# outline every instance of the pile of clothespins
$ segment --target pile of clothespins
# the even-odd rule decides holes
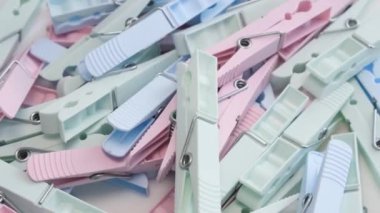
[[[34,213],[47,212],[106,212],[71,195],[73,187],[102,181],[117,180],[149,201],[149,182],[165,180],[168,175],[176,174],[172,186],[149,211],[153,213],[232,212],[274,213],[279,212],[318,213],[364,213],[360,175],[359,156],[363,157],[375,180],[380,184],[380,132],[377,123],[380,98],[380,1],[375,0],[42,0],[8,0],[0,2],[0,212]],[[21,55],[14,52],[31,31],[42,8],[49,12],[48,23],[43,36],[34,39]],[[129,212],[127,208],[118,212]],[[99,191],[98,197],[105,196]]]

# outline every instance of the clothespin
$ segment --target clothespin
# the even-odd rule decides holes
[[[53,100],[57,98],[57,94],[56,90],[46,87],[38,85],[33,85],[26,97],[22,105],[27,106],[33,106],[37,105]]]
[[[217,118],[218,112],[217,107],[218,103],[217,96],[217,83],[216,79],[217,62],[215,58],[202,52],[197,52],[192,57],[189,65],[183,63],[178,66],[178,71],[180,86],[177,91],[178,97],[176,118],[177,124],[176,160],[175,197],[175,212],[221,212],[220,200],[219,152]]]
[[[176,53],[173,51],[147,62],[127,69],[128,70],[133,70],[133,72],[123,72],[118,74],[112,75],[102,79],[88,83],[68,95],[56,100],[45,108],[41,109],[39,113],[41,120],[41,125],[42,131],[46,134],[55,134],[59,133],[63,141],[66,142],[96,122],[105,117],[112,112],[115,107],[120,106],[123,102],[129,98],[152,79],[155,75],[165,69],[177,59]]]
[[[361,183],[359,163],[359,153],[357,139],[356,135],[353,131],[353,133],[348,133],[338,134],[332,135],[331,139],[344,141],[348,145],[349,145],[352,150],[352,158],[348,176],[344,194],[341,207],[341,212],[362,212],[363,210],[362,192],[361,187]]]
[[[30,213],[47,212],[75,211],[82,212],[103,212],[103,211],[72,196],[56,188],[52,185],[49,185],[45,183],[36,183],[27,178],[24,172],[4,162],[0,161],[0,167],[3,172],[7,174],[0,177],[0,190],[4,199],[4,196],[15,208],[16,212],[32,212]]]
[[[326,51],[326,47],[331,47],[354,33],[356,29],[362,27],[362,23],[367,22],[364,20],[369,20],[371,16],[375,19],[378,14],[377,10],[374,8],[378,7],[376,1],[366,0],[358,0],[342,14],[333,14],[334,18],[326,29],[296,53],[272,73],[271,81],[274,91],[281,91],[289,84],[296,88],[300,88],[309,74],[306,68],[307,63],[312,59],[316,57],[325,51]],[[334,3],[343,2],[341,1],[334,1]]]
[[[380,168],[377,162],[380,160],[378,153],[379,152],[377,140],[376,140],[380,135],[380,128],[372,122],[379,119],[379,115],[374,113],[374,108],[373,103],[369,100],[359,84],[354,78],[348,82],[355,88],[351,101],[344,106],[342,110],[342,113],[344,117],[348,122],[351,130],[354,131],[358,139],[358,143],[361,149],[361,153],[362,153],[366,162],[369,166],[370,170],[376,178],[374,179],[378,181],[377,177],[380,177]]]
[[[317,97],[321,97],[329,93],[357,74],[363,67],[376,59],[380,54],[380,33],[375,30],[376,23],[370,20],[365,23],[350,36],[310,61],[306,66],[306,69],[310,70],[310,74],[303,84],[303,88],[307,89],[312,94]]]
[[[303,180],[298,207],[298,212],[302,213],[315,212],[324,212],[328,211],[335,212],[340,212],[346,183],[350,167],[352,155],[352,148],[344,142],[339,140],[331,140],[325,154],[314,152],[309,152],[307,159],[307,164]]]
[[[2,204],[0,204],[0,212],[3,213],[17,213],[15,210],[6,205]],[[5,202],[7,201],[2,201]]]
[[[98,23],[121,4],[119,1],[111,0],[105,0],[77,1],[67,0],[69,1],[48,0],[48,6],[49,10],[53,23],[54,27],[54,31],[57,35],[77,30],[82,28],[88,26],[96,25]]]
[[[161,213],[174,212],[174,196],[175,196],[174,192],[174,188],[170,190],[163,198],[150,212],[151,213]]]
[[[11,62],[8,66],[0,75],[0,111],[5,114],[6,117],[10,118],[14,118],[17,112],[20,108],[27,95],[32,87],[40,72],[42,68],[43,64],[29,55],[29,51],[25,51],[20,58]],[[10,94],[12,94],[12,99],[9,99]]]
[[[226,148],[232,146],[226,143],[234,128],[240,119],[244,117],[247,111],[249,106],[256,100],[269,82],[270,73],[276,68],[279,63],[279,56],[273,56],[248,79],[247,80],[241,79],[235,80],[235,82],[226,84],[225,86],[220,89],[219,94],[220,107],[219,120],[218,122],[220,131],[219,132],[220,136],[219,138],[220,142],[220,146],[221,152],[226,152]]]
[[[376,100],[375,107],[375,108],[379,108],[380,104],[379,106],[378,100],[380,100],[380,93],[378,92],[380,88],[378,83],[380,67],[379,68],[380,62],[379,58],[377,60],[370,64],[365,67],[356,77],[358,81],[372,102]]]
[[[40,73],[41,77],[49,81],[58,81],[63,77],[63,73],[69,69],[75,69],[75,67],[90,51],[99,46],[114,36],[119,34],[121,32],[132,23],[135,19],[143,10],[149,2],[149,0],[145,0],[133,1],[128,0],[114,11],[95,27],[93,29],[91,34],[87,36],[76,42],[73,46],[68,49],[60,59],[44,68],[44,70]],[[132,61],[126,61],[124,65],[130,64]]]
[[[51,63],[58,59],[66,50],[66,48],[52,41],[47,38],[40,38],[34,42],[30,49],[30,54],[41,61],[45,63]]]
[[[243,73],[244,71],[266,59],[282,49],[288,48],[309,35],[318,31],[323,27],[328,24],[330,16],[331,5],[327,2],[295,1],[288,1],[272,11],[261,19],[252,23],[220,42],[208,51],[217,56],[220,68],[218,72],[219,74],[219,86],[222,86]],[[300,27],[306,25],[309,27]]]
[[[0,60],[0,68],[2,68],[8,61],[12,55],[11,55],[16,45],[24,38],[25,34],[28,30],[28,26],[36,15],[42,0],[31,0],[29,1],[21,1],[23,2],[15,1],[8,1],[1,7],[0,12],[0,21],[2,24],[2,29],[0,33],[0,43],[1,47]]]
[[[94,50],[87,54],[84,60],[79,63],[77,69],[83,79],[87,81],[93,78],[98,78],[116,67],[121,63],[134,55],[158,41],[208,8],[217,2],[217,0],[205,0],[201,1],[197,0],[174,0],[157,9],[134,24],[129,28]],[[156,26],[160,26],[160,28],[147,36],[141,36],[145,31]]]
[[[318,147],[321,142],[328,133],[328,127],[344,104],[345,104],[353,92],[353,88],[349,85],[345,84],[325,98],[315,100],[300,114],[299,114],[307,102],[308,98],[298,91],[289,87],[284,91],[272,106],[251,129],[247,134],[243,135],[239,141],[223,159],[221,163],[221,169],[222,197],[224,202],[233,191],[238,191],[237,195],[237,199],[244,204],[252,209],[265,205],[268,201],[278,190],[283,184],[299,167],[301,161],[307,152]],[[240,161],[239,167],[231,163],[238,159],[245,159]],[[240,190],[235,188],[238,181],[241,183]],[[277,123],[271,125],[270,122],[265,122],[266,120]],[[265,173],[259,172],[265,169]],[[274,161],[269,159],[280,159]],[[288,105],[291,102],[293,106]]]
[[[221,13],[223,13],[230,5],[234,4],[237,0],[219,0],[215,5],[202,12],[199,17],[200,21],[203,22],[210,20],[214,18]]]
[[[153,117],[158,114],[160,109],[170,98],[176,90],[177,85],[176,82],[176,66],[178,62],[183,61],[183,59],[180,59],[163,72],[157,76],[150,82],[108,116],[108,121],[115,129],[108,139],[103,143],[103,150],[113,157],[124,157],[132,148],[140,137],[153,122]],[[131,138],[131,135],[137,136]],[[128,137],[132,140],[127,140]]]

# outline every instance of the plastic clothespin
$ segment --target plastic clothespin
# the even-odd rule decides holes
[[[231,11],[229,11],[208,21],[198,24],[183,30],[173,33],[173,38],[175,46],[180,55],[189,55],[198,49],[205,50],[218,42],[219,42],[246,26],[246,24],[256,20],[267,14],[270,10],[281,4],[284,1],[278,0],[273,0],[271,1],[249,1],[245,4]]]
[[[376,177],[375,180],[380,176],[380,168],[377,162],[380,160],[378,153],[380,151],[375,140],[374,142],[374,132],[376,136],[380,136],[380,130],[377,125],[376,129],[372,128],[376,125],[373,124],[374,116],[377,116],[377,120],[379,119],[379,115],[374,115],[373,104],[367,97],[365,93],[361,88],[358,82],[354,78],[348,82],[355,88],[354,93],[350,102],[345,105],[341,111],[344,117],[349,123],[351,130],[355,132],[358,140],[358,144],[365,160],[374,176]]]
[[[307,164],[303,180],[298,207],[298,212],[302,213],[323,212],[329,211],[334,212],[340,212],[342,201],[344,196],[344,192],[351,163],[352,154],[352,150],[350,146],[344,142],[339,140],[334,139],[329,142],[325,155],[317,152],[309,152],[307,159]]]
[[[357,28],[361,27],[364,22],[370,17],[376,18],[379,14],[375,8],[379,6],[374,5],[376,1],[366,0],[358,0],[342,14],[333,14],[334,19],[329,26],[305,46],[296,53],[272,73],[271,80],[274,91],[281,91],[289,84],[296,88],[300,88],[309,73],[306,67],[307,64],[311,59],[316,57],[325,51],[326,51],[326,47],[330,47],[340,42],[340,41],[353,34]],[[333,4],[340,4],[345,1],[334,1]],[[346,1],[348,4],[352,1]]]
[[[49,65],[43,69],[41,73],[41,77],[49,81],[56,81],[60,80],[63,76],[65,70],[69,69],[78,64],[90,51],[99,46],[121,32],[127,27],[136,19],[146,6],[149,2],[149,0],[145,0],[133,1],[129,0],[121,5],[113,12],[95,27],[93,29],[91,34],[85,37],[78,41],[66,51],[60,59]],[[130,64],[134,61],[127,61],[123,65]]]
[[[370,64],[365,67],[356,77],[358,81],[362,87],[365,91],[367,95],[370,99],[371,101],[376,100],[376,107],[379,108],[380,106],[380,102],[379,104],[380,98],[380,86],[379,82],[380,72],[380,59],[377,59],[377,60]]]
[[[217,84],[217,63],[216,58],[202,52],[196,52],[192,57],[188,65],[184,63],[178,65],[178,73],[180,85],[177,91],[178,97],[176,119],[177,123],[176,162],[175,195],[175,208],[176,212],[221,212],[220,201],[220,195],[219,154],[218,131],[217,123],[218,109]]]
[[[316,97],[322,97],[337,88],[355,75],[365,66],[380,56],[380,33],[375,30],[377,25],[373,20],[369,20],[359,28],[350,36],[318,56],[319,57],[313,59],[306,65],[306,69],[310,70],[310,74],[303,84],[303,87]]]
[[[17,213],[15,210],[8,206],[4,204],[0,204],[0,213]]]
[[[174,212],[174,198],[175,200],[174,188],[170,190],[150,212],[151,213],[161,213]]]
[[[82,212],[103,212],[103,211],[72,196],[56,188],[52,185],[49,185],[45,183],[36,183],[27,178],[24,172],[0,160],[0,169],[7,174],[0,177],[0,190],[5,197],[10,201],[17,210],[17,212],[32,212],[30,213],[49,212],[75,211]]]
[[[349,84],[345,84],[324,98],[315,100],[285,129],[280,137],[274,141],[272,145],[266,149],[244,174],[240,178],[240,182],[242,186],[237,194],[237,199],[252,209],[266,204],[273,195],[295,171],[299,167],[307,152],[317,148],[328,133],[328,127],[343,106],[353,93],[353,89]],[[268,171],[263,174],[263,170]]]
[[[221,161],[221,175],[222,197],[224,200],[231,194],[241,175],[252,163],[257,157],[261,155],[268,146],[273,143],[300,113],[305,107],[308,102],[308,97],[299,91],[288,86],[278,97],[270,109],[268,109],[254,125],[250,127],[248,131],[244,132],[239,136],[237,144],[233,147]],[[236,161],[243,162],[237,166],[233,166]],[[249,160],[242,160],[249,156]],[[293,103],[290,106],[289,103]]]
[[[58,59],[66,50],[66,48],[52,41],[47,38],[40,38],[34,42],[30,49],[30,54],[41,61],[45,63],[51,63]]]
[[[201,13],[199,18],[201,22],[205,22],[206,21],[211,20],[221,13],[223,13],[226,9],[237,1],[238,0],[219,0],[215,5],[209,8]]]
[[[64,142],[66,142],[99,120],[105,117],[112,112],[115,107],[119,106],[150,81],[158,73],[165,69],[177,59],[175,50],[154,59],[127,69],[134,71],[129,72],[124,72],[88,83],[71,93],[56,100],[48,106],[40,110],[39,115],[40,113],[42,131],[46,134],[59,134]]]
[[[219,86],[222,86],[243,73],[244,71],[266,59],[282,49],[288,48],[311,34],[313,34],[319,30],[324,26],[328,24],[330,17],[331,4],[324,2],[318,2],[290,0],[284,3],[279,7],[271,11],[261,19],[252,23],[220,42],[208,51],[217,56],[220,67],[218,77]]]
[[[269,77],[271,72],[276,68],[279,63],[279,56],[273,56],[248,79],[246,80],[240,79],[236,80],[232,83],[229,83],[219,90],[219,99],[220,103],[219,106],[220,108],[218,125],[219,123],[219,134],[220,146],[221,152],[225,152],[225,149],[230,146],[227,142],[234,128],[238,122],[238,120],[243,118],[252,102],[256,100],[269,82]]]
[[[363,212],[363,203],[362,198],[361,181],[359,163],[359,149],[357,141],[357,137],[355,133],[348,133],[338,134],[332,135],[331,139],[340,140],[344,142],[351,147],[352,151],[352,158],[351,163],[344,194],[341,207],[341,212]]]
[[[151,119],[159,113],[160,108],[166,103],[176,90],[177,85],[176,82],[176,66],[178,62],[183,61],[183,59],[179,59],[165,71],[161,73],[113,112],[108,117],[108,122],[116,129],[104,143],[103,148],[105,152],[114,157],[124,157],[131,149],[145,131],[152,123],[154,119]],[[132,134],[136,137],[131,138]],[[127,136],[130,140],[126,140]]]
[[[80,62],[77,68],[83,79],[87,81],[101,76],[115,68],[121,63],[134,55],[158,41],[197,15],[217,2],[217,0],[206,0],[201,1],[197,0],[174,0],[155,10],[134,24],[129,28],[94,50],[87,54],[84,60]],[[157,29],[148,36],[142,36],[146,30],[153,28]],[[158,28],[155,26],[161,26]]]
[[[29,51],[25,51],[20,58],[11,62],[8,66],[0,75],[0,111],[5,114],[6,117],[10,118],[14,118],[17,112],[20,108],[27,95],[32,87],[40,72],[42,68],[43,64],[29,55]],[[9,99],[9,97],[12,93],[12,99]]]
[[[2,24],[2,29],[0,33],[0,45],[1,49],[0,58],[0,69],[8,62],[15,47],[24,37],[28,30],[28,26],[36,15],[42,0],[31,0],[29,1],[24,1],[20,3],[19,1],[8,1],[1,7],[0,12],[0,21]]]
[[[96,0],[86,1],[82,0],[78,1],[69,0],[65,1],[53,0],[48,0],[48,6],[53,23],[54,27],[54,31],[57,35],[77,30],[87,26],[91,26],[95,25],[105,18],[105,17],[114,10],[121,4],[114,0]]]

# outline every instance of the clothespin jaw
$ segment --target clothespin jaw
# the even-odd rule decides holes
[[[205,53],[198,51],[193,55],[189,65],[181,62],[177,67],[180,84],[178,91],[177,119],[176,170],[176,177],[175,206],[176,212],[220,212],[219,159],[219,150],[217,120],[218,110],[216,71],[217,67],[216,58],[212,57]]]

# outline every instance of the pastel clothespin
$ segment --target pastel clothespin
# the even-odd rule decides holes
[[[174,0],[155,10],[134,24],[129,28],[94,50],[88,53],[83,61],[80,62],[78,66],[78,71],[82,77],[86,81],[103,76],[106,73],[116,68],[124,61],[158,41],[208,8],[217,2],[217,0],[206,0],[201,1],[197,0]],[[146,30],[154,27],[156,30],[148,36],[142,36]],[[155,26],[161,26],[158,28]]]
[[[356,77],[358,81],[364,90],[371,101],[376,100],[376,107],[378,108],[380,107],[380,103],[378,103],[380,100],[380,84],[378,83],[380,79],[380,61],[378,58],[377,60],[370,64],[365,67]]]
[[[30,54],[41,61],[45,63],[51,63],[58,59],[66,50],[66,48],[52,41],[45,37],[46,38],[41,38],[35,41],[31,47],[30,50]]]
[[[271,1],[249,1],[245,4],[233,10],[227,12],[210,20],[176,32],[172,34],[175,46],[180,55],[189,55],[198,49],[205,50],[220,41],[231,35],[237,31],[243,28],[246,24],[258,19],[263,16],[271,10],[283,2],[280,0],[273,0]]]
[[[150,212],[151,213],[161,213],[174,212],[174,198],[175,200],[174,188],[170,190],[162,199]]]
[[[177,126],[176,161],[175,196],[175,208],[176,212],[221,212],[220,203],[219,149],[217,119],[218,114],[217,85],[216,79],[217,62],[215,58],[205,53],[199,51],[193,55],[189,64],[181,63],[177,66],[180,85],[177,92],[178,96],[176,119]]]
[[[0,213],[17,213],[15,210],[8,206],[4,204],[0,204]]]
[[[219,104],[220,109],[219,114],[219,120],[218,122],[220,131],[219,132],[220,148],[221,152],[226,152],[227,147],[231,146],[227,142],[233,130],[238,123],[239,119],[243,119],[247,112],[248,108],[259,96],[264,90],[264,89],[269,82],[269,78],[272,71],[276,68],[279,63],[279,56],[273,56],[249,78],[246,80],[242,79],[238,79],[231,83],[226,84],[225,86],[220,89],[218,94],[220,103]]]
[[[147,130],[154,121],[153,117],[159,114],[160,109],[170,98],[176,90],[177,85],[175,76],[177,63],[184,60],[183,59],[179,59],[165,71],[161,73],[133,96],[124,103],[112,113],[108,117],[109,123],[116,129],[104,143],[103,148],[105,152],[114,157],[124,157],[131,149],[140,138],[143,133]],[[134,137],[128,144],[125,137],[130,137],[134,132],[138,137]]]
[[[238,137],[236,145],[225,155],[221,162],[221,189],[223,201],[227,199],[233,191],[241,175],[264,151],[268,145],[272,144],[301,112],[305,107],[308,102],[308,97],[299,91],[288,86],[278,97],[270,109],[267,110],[254,125],[249,127],[248,131],[244,132]],[[242,162],[238,166],[234,165],[236,161]],[[244,160],[244,159],[250,155],[250,160]],[[289,103],[293,103],[290,106]]]
[[[36,183],[32,181],[26,176],[24,172],[0,160],[0,169],[7,174],[0,177],[0,190],[5,197],[17,208],[16,212],[29,212],[33,213],[46,212],[60,212],[64,211],[75,212],[103,212],[103,211],[72,196],[56,188],[52,185],[48,185],[47,183]]]
[[[361,182],[359,162],[359,149],[357,141],[357,135],[353,132],[351,133],[345,133],[332,135],[331,139],[340,140],[344,142],[351,147],[352,151],[352,158],[348,176],[347,179],[346,185],[341,207],[341,212],[363,212],[362,188]]]
[[[11,62],[8,66],[0,75],[0,111],[5,114],[6,117],[10,118],[14,118],[17,112],[20,108],[26,97],[32,87],[38,76],[43,66],[43,64],[29,55],[29,51],[25,51],[20,58]],[[9,97],[12,93],[12,99],[9,99]]]
[[[217,56],[220,68],[218,72],[218,79],[219,86],[222,86],[243,73],[244,71],[265,60],[279,51],[290,47],[296,43],[301,41],[306,37],[314,33],[323,27],[328,24],[330,18],[331,4],[319,1],[316,2],[291,0],[284,3],[279,7],[271,11],[264,17],[248,25],[241,30],[233,34],[208,50],[209,52]],[[296,45],[295,48],[297,49],[300,47]]]
[[[68,95],[56,100],[45,108],[40,110],[39,115],[40,113],[42,131],[46,134],[59,134],[64,142],[66,142],[96,122],[105,117],[114,110],[115,107],[119,106],[145,85],[158,73],[165,69],[177,59],[177,54],[173,51],[144,63],[135,66],[131,68],[126,68],[131,72],[124,72],[106,77],[86,84]]]
[[[340,110],[348,100],[353,92],[353,88],[349,84],[345,84],[324,98],[315,100],[293,121],[273,143],[273,144],[266,149],[243,175],[239,179],[242,185],[237,194],[237,199],[244,204],[252,209],[265,205],[274,194],[300,166],[303,159],[309,151],[317,148],[328,134],[329,126]],[[267,138],[265,132],[260,131],[262,137]],[[261,172],[265,169],[265,173]]]
[[[201,13],[199,18],[201,22],[204,22],[213,19],[213,18],[221,13],[223,13],[230,5],[234,4],[237,0],[219,0],[215,5],[209,8],[203,12]]]
[[[375,20],[380,15],[375,8],[378,7],[376,1],[368,0],[358,0],[342,14],[333,14],[334,19],[327,28],[305,46],[296,53],[284,63],[277,68],[272,74],[271,81],[274,91],[281,91],[289,84],[296,88],[300,88],[309,74],[308,70],[306,68],[307,63],[312,59],[316,57],[325,51],[326,51],[326,47],[330,47],[338,43],[355,32],[356,29],[362,26],[362,24],[372,16]],[[345,1],[334,1],[334,3],[340,4]],[[351,1],[346,1],[347,5]]]
[[[379,126],[374,124],[374,121],[380,119],[378,114],[374,114],[374,107],[372,102],[368,98],[357,81],[355,79],[351,79],[349,82],[355,89],[351,101],[345,105],[341,111],[344,117],[349,123],[350,129],[355,132],[358,140],[358,144],[360,148],[360,153],[363,155],[364,159],[369,166],[371,173],[376,177],[375,180],[379,180],[380,174],[380,168],[377,162],[380,160],[378,153],[379,153],[378,144],[376,139],[380,136],[380,131]],[[376,119],[373,117],[376,116]]]
[[[356,30],[353,34],[331,48],[310,61],[305,67],[310,71],[310,75],[306,79],[303,85],[303,87],[316,97],[323,97],[344,83],[358,73],[365,66],[380,56],[380,33],[375,30],[376,23],[372,20],[369,20]]]
[[[344,192],[351,163],[352,153],[351,147],[343,141],[332,139],[329,144],[325,154],[314,152],[309,152],[307,159],[307,164],[303,180],[298,207],[298,212],[301,213],[326,212],[326,211],[337,212],[341,212],[341,206],[344,195]]]
[[[2,29],[0,33],[0,45],[1,49],[0,58],[0,69],[8,62],[15,47],[24,37],[29,30],[28,26],[36,15],[42,0],[31,0],[29,1],[8,1],[1,7],[0,12],[0,21],[2,24]]]
[[[66,51],[62,57],[58,60],[44,68],[44,70],[40,73],[41,77],[49,81],[57,81],[61,79],[65,70],[69,69],[79,64],[79,63],[90,51],[99,46],[121,32],[127,27],[131,24],[131,20],[133,20],[140,15],[140,14],[149,2],[149,0],[145,0],[133,1],[129,0],[121,5],[101,22],[97,26],[92,29],[92,33],[78,41]],[[127,61],[124,65],[132,63]]]
[[[115,1],[111,0],[93,0],[89,1],[81,0],[77,1],[69,0],[65,1],[53,0],[48,0],[48,6],[51,17],[53,22],[54,27],[54,31],[57,35],[77,30],[87,26],[92,26],[97,24],[116,8],[119,4]]]

